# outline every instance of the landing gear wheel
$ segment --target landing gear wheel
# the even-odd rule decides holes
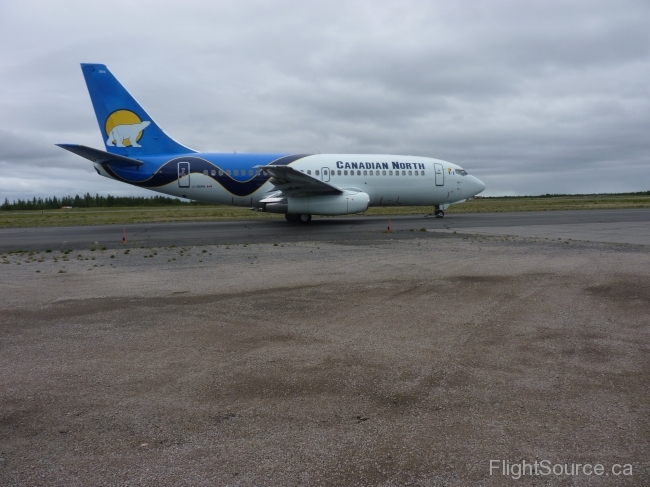
[[[285,219],[289,222],[296,222],[300,221],[300,215],[295,214],[291,214],[287,213],[286,215],[285,213]]]
[[[444,216],[444,211],[442,210],[435,210],[434,215],[437,218],[443,218]]]
[[[307,214],[301,214],[299,217],[299,221],[302,223],[309,223],[311,220],[311,215]]]

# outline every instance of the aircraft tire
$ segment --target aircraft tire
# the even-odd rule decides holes
[[[304,223],[305,224],[310,222],[312,217],[310,214],[301,214],[299,217],[299,219],[300,223]]]
[[[437,210],[434,212],[434,216],[437,218],[443,218],[444,216],[444,211],[442,210]]]
[[[285,219],[289,222],[295,223],[300,221],[300,215],[296,214],[285,213]]]

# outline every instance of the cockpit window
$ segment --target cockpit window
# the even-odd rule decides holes
[[[466,176],[468,174],[465,170],[461,169],[457,169],[456,168],[455,173],[462,176]]]

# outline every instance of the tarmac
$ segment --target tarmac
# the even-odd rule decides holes
[[[441,219],[422,216],[316,218],[308,225],[293,224],[280,220],[258,220],[203,222],[181,222],[146,224],[63,227],[17,228],[0,229],[0,251],[25,250],[34,251],[76,249],[86,249],[93,245],[110,246],[120,244],[125,230],[129,241],[134,245],[154,246],[223,244],[232,243],[257,243],[332,240],[364,240],[380,238],[390,225],[392,233],[399,235],[415,230],[445,230],[505,235],[549,236],[593,241],[650,244],[650,209],[637,209],[458,214],[449,214]]]
[[[623,211],[458,215],[441,220],[409,217],[393,219],[393,233],[385,233],[384,219],[323,219],[302,227],[276,222],[195,223],[133,226],[133,238],[124,246],[111,236],[116,227],[0,231],[2,247],[34,245],[35,250],[0,252],[0,486],[168,485],[183,486],[250,485],[450,485],[650,486],[650,250],[645,229],[650,211]],[[516,474],[523,462],[559,466],[561,473]],[[581,470],[576,465],[602,466],[602,474]],[[61,248],[48,250],[56,238],[69,238]]]
[[[457,230],[447,229],[432,229],[427,231],[443,233],[457,233],[477,235],[506,236],[515,236],[527,238],[577,240],[591,242],[603,242],[625,244],[650,245],[650,222],[637,222],[589,223],[574,223],[542,225],[508,226],[480,227],[464,227]]]

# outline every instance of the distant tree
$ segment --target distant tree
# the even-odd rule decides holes
[[[26,199],[24,200],[19,198],[10,202],[8,198],[4,198],[4,203],[0,206],[0,210],[4,211],[13,210],[29,210],[52,209],[59,209],[64,206],[70,206],[78,208],[103,207],[140,207],[144,206],[148,207],[165,206],[196,205],[206,205],[208,204],[192,201],[188,201],[170,197],[156,195],[151,197],[133,196],[114,196],[109,194],[105,196],[97,194],[93,196],[87,193],[82,196],[76,195],[74,197],[70,195],[59,197],[55,196],[51,197]]]

